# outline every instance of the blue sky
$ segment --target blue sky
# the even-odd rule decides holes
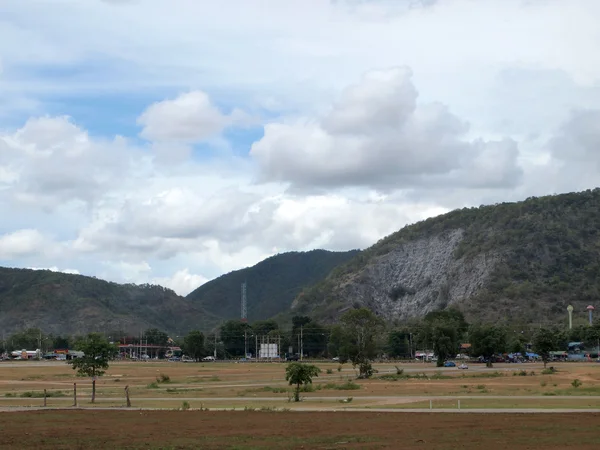
[[[406,224],[456,208],[595,187],[598,183],[600,78],[599,33],[600,3],[593,0],[539,1],[510,0],[366,1],[292,0],[285,2],[254,0],[227,0],[215,3],[187,0],[110,1],[44,0],[36,2],[4,2],[0,7],[0,217],[0,265],[76,271],[120,282],[161,283],[182,294],[223,273],[251,265],[275,253],[292,250],[364,248]]]

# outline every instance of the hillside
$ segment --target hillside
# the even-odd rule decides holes
[[[348,307],[364,305],[388,319],[402,319],[421,316],[430,311],[456,305],[471,319],[511,321],[516,320],[534,323],[564,320],[566,306],[571,302],[577,314],[582,314],[589,303],[597,305],[600,293],[600,189],[582,192],[528,199],[517,203],[507,203],[458,210],[408,226],[382,240],[336,269],[324,280],[301,293],[292,305],[294,313],[310,314],[329,321],[335,320]]]
[[[31,327],[40,327],[45,333],[66,334],[86,333],[92,331],[104,331],[108,333],[118,331],[137,333],[147,328],[154,327],[176,334],[182,334],[191,329],[198,328],[206,331],[219,320],[168,289],[153,285],[122,285],[90,277],[38,270],[0,268],[0,326],[5,334]]]
[[[344,263],[359,253],[357,250],[345,252],[333,252],[322,250],[314,250],[307,252],[292,252],[275,255],[251,267],[226,274],[201,286],[187,296],[188,300],[214,314],[227,319],[235,319],[240,317],[241,284],[245,281],[247,285],[247,311],[249,321],[266,319],[288,310],[294,299],[303,289],[325,278],[334,267]]]

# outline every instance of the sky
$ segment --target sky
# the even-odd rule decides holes
[[[19,0],[0,0],[0,265],[80,273],[119,282],[162,284],[183,295],[221,274],[252,265],[273,254],[322,248],[332,250],[364,249],[407,224],[459,208],[595,188],[600,182],[600,4],[597,0],[253,0]]]

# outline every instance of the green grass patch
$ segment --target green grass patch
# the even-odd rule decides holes
[[[44,398],[44,391],[28,391],[26,392],[21,392],[18,396],[22,398]],[[61,391],[46,391],[46,398],[64,397],[67,395]],[[11,393],[14,395],[9,395],[5,394],[5,396],[10,397],[16,397],[16,393]]]
[[[349,380],[349,381],[346,382],[341,384],[333,383],[328,383],[322,386],[323,389],[340,390],[357,390],[361,388],[361,386],[360,385]]]

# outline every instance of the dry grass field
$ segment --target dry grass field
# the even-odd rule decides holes
[[[302,407],[313,406],[321,408],[392,407],[429,407],[429,400],[433,399],[434,407],[456,406],[456,399],[461,398],[463,408],[600,408],[600,363],[564,363],[554,364],[558,372],[551,374],[542,374],[543,364],[499,364],[490,369],[477,364],[464,371],[453,368],[436,369],[432,364],[415,363],[399,365],[405,372],[397,377],[394,364],[380,364],[375,366],[378,372],[371,380],[357,380],[352,366],[321,362],[322,373],[303,395]],[[285,381],[285,363],[221,363],[115,362],[97,384],[97,406],[125,406],[124,387],[128,385],[133,407],[156,408],[179,408],[185,400],[194,408],[253,408],[268,407],[291,408],[299,406],[288,402],[291,390]],[[69,365],[64,362],[0,362],[0,407],[39,406],[43,404],[43,389],[48,390],[47,406],[71,406],[73,383],[77,383],[78,406],[90,406],[91,380],[77,377]],[[573,381],[577,379],[581,386],[573,387]]]
[[[285,363],[223,363],[115,362],[97,384],[97,403],[90,404],[91,380],[78,377],[66,362],[0,362],[0,411],[1,447],[6,448],[186,448],[220,448],[251,449],[274,448],[441,448],[488,449],[505,448],[510,441],[510,449],[529,449],[600,448],[600,437],[596,437],[600,416],[592,412],[600,410],[600,363],[554,363],[557,372],[542,374],[543,364],[499,364],[490,369],[474,364],[466,372],[453,368],[436,369],[432,364],[415,363],[399,365],[404,371],[400,376],[394,364],[376,364],[377,374],[371,380],[357,380],[353,368],[332,363],[317,363],[323,372],[302,395],[302,403],[289,402],[291,388],[285,383]],[[526,410],[545,412],[556,410],[581,411],[577,414],[516,414]],[[77,383],[78,406],[92,410],[73,410],[73,383]],[[125,411],[124,386],[129,386],[132,408]],[[459,401],[462,414],[448,414],[440,411],[457,410]],[[42,409],[44,388],[47,393],[47,410]],[[500,414],[479,414],[480,410],[505,412]],[[404,409],[423,412],[407,414]]]

